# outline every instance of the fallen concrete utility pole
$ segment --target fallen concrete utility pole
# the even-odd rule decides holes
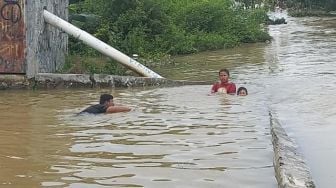
[[[56,27],[60,29],[78,39],[82,41],[89,46],[97,50],[103,54],[119,62],[127,67],[143,76],[147,77],[156,78],[163,78],[161,76],[140,63],[121,52],[98,39],[86,32],[69,23],[46,10],[44,10],[43,15],[45,21],[51,25]]]

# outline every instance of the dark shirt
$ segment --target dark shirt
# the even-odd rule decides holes
[[[107,107],[105,105],[101,104],[95,104],[97,105],[93,105],[87,108],[80,113],[86,113],[84,112],[88,113],[97,114],[102,113],[106,113]]]

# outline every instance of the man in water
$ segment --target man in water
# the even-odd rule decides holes
[[[228,70],[226,69],[222,69],[220,70],[219,71],[219,77],[220,81],[213,84],[211,91],[211,93],[216,93],[218,92],[230,94],[235,94],[236,92],[236,85],[233,83],[229,82],[229,79],[230,75]]]
[[[80,113],[84,113],[98,114],[103,113],[112,113],[123,112],[127,112],[131,110],[129,107],[121,106],[115,106],[113,102],[113,96],[109,94],[103,94],[100,96],[100,100],[99,104],[93,105],[87,108]]]

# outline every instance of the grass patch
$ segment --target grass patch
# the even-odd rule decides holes
[[[94,74],[98,73],[101,74],[122,75],[127,75],[127,69],[122,65],[106,57],[87,57],[76,55],[72,55],[68,56],[62,70],[60,70],[60,73],[71,74]]]

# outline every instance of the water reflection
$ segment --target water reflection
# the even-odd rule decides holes
[[[265,63],[265,44],[248,44],[241,48],[241,47],[216,51],[199,53],[191,56],[183,56],[175,58],[176,64],[170,67],[163,68],[158,70],[165,77],[173,79],[181,79],[201,81],[213,81],[218,79],[218,70],[225,68],[229,68],[231,77],[234,81],[237,79],[239,74],[244,74],[248,72],[251,72],[256,69],[259,70],[263,70]]]

